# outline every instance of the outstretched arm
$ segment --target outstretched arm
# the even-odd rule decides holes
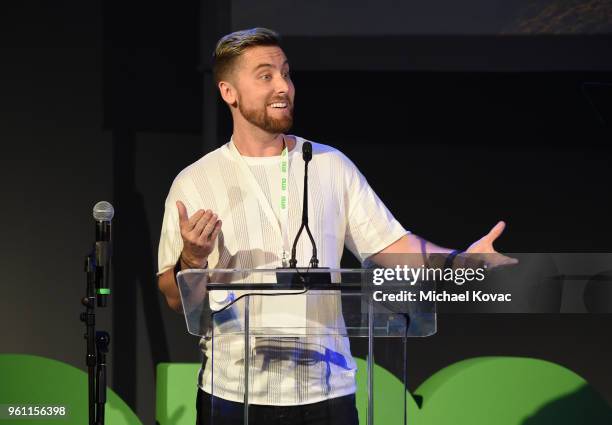
[[[414,234],[408,234],[399,239],[378,253],[373,255],[371,258],[375,263],[385,267],[394,267],[397,263],[397,256],[388,254],[421,254],[406,256],[404,263],[409,266],[416,267],[427,264],[428,257],[432,254],[448,254],[452,252],[452,249],[441,247],[430,242]],[[493,246],[493,242],[502,234],[505,227],[505,222],[499,221],[487,234],[477,241],[471,244],[465,252],[469,254],[492,254],[487,256],[487,260],[492,267],[509,264],[516,264],[516,260],[498,253]]]

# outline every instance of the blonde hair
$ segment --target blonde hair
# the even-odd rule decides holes
[[[248,48],[256,46],[280,46],[280,37],[275,31],[265,28],[256,27],[251,29],[237,31],[226,35],[219,40],[213,54],[213,64],[212,68],[214,77],[216,82],[226,79],[231,72],[237,59]]]

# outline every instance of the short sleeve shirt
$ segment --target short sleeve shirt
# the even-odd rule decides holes
[[[175,179],[166,200],[158,257],[159,274],[175,266],[183,247],[178,221],[176,201],[182,200],[190,216],[199,209],[212,209],[222,221],[222,229],[208,260],[210,268],[280,268],[285,246],[277,206],[281,172],[275,172],[275,158],[280,165],[280,157],[244,158],[230,141],[183,170]],[[379,252],[408,233],[385,206],[353,163],[336,148],[312,142],[313,157],[308,167],[309,226],[317,246],[319,266],[338,269],[345,245],[361,262],[369,255]],[[326,336],[256,341],[268,347],[277,347],[276,353],[287,351],[293,353],[274,363],[274,368],[259,369],[251,384],[250,402],[255,404],[284,405],[306,404],[353,393],[356,367],[351,356],[348,337]],[[215,395],[234,401],[243,401],[242,374],[239,365],[243,354],[241,340],[214,345],[224,363],[215,367]],[[288,208],[286,231],[292,242],[301,224],[304,170],[302,147],[306,140],[296,136],[297,145],[288,153]],[[298,266],[307,266],[312,254],[310,240],[303,236],[297,244],[296,255]],[[212,373],[208,363],[200,375],[199,387],[210,393]],[[211,341],[204,337],[200,344],[205,355],[211,356]]]

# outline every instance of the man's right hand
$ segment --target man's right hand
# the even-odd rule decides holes
[[[178,209],[180,230],[183,241],[183,250],[181,254],[181,259],[185,266],[189,268],[205,268],[207,264],[208,255],[213,251],[215,241],[221,229],[222,223],[214,213],[210,210],[198,210],[190,217],[188,217],[186,206],[180,201],[176,201],[176,205]]]

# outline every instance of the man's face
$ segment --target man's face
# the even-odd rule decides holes
[[[256,46],[246,50],[237,61],[236,66],[233,72],[236,91],[236,101],[239,112],[250,123],[271,134],[283,133],[289,130],[293,123],[293,108],[295,93],[295,89],[290,77],[288,61],[282,49],[276,46]]]

